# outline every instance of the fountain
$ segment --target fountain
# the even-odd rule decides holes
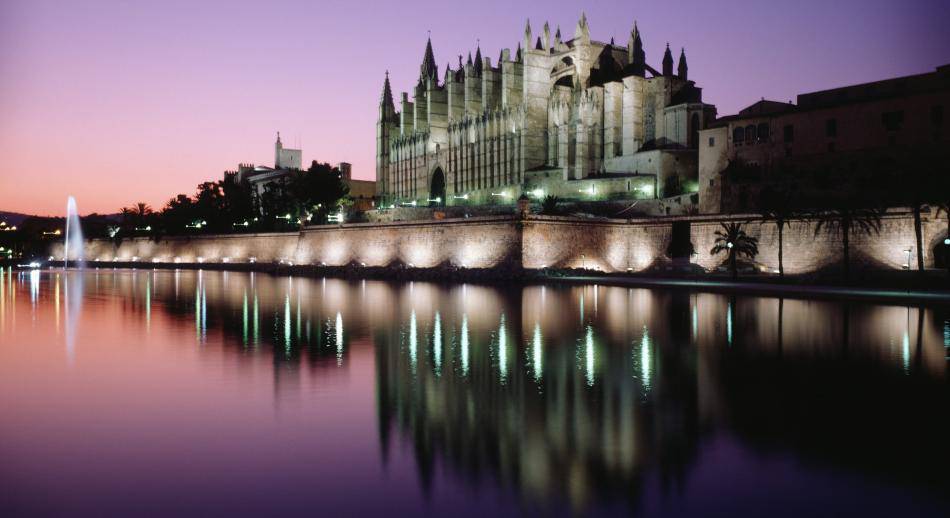
[[[70,256],[70,249],[74,249],[75,261],[81,269],[84,260],[83,253],[83,238],[75,198],[69,195],[67,202],[66,225],[64,248],[64,269],[67,267]]]

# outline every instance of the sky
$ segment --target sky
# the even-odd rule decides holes
[[[800,93],[932,70],[950,62],[950,39],[944,26],[950,18],[950,3],[945,0],[800,0],[795,2],[716,0],[647,2],[630,0],[433,2],[414,0],[394,2],[257,0],[157,1],[109,0],[0,0],[0,210],[49,215],[64,214],[67,196],[75,195],[81,213],[110,213],[141,200],[158,209],[177,193],[192,194],[200,182],[217,179],[240,163],[273,165],[275,135],[280,130],[285,147],[302,147],[304,162],[352,162],[354,178],[375,177],[375,123],[385,70],[389,70],[395,97],[411,88],[417,78],[429,30],[440,73],[480,43],[484,55],[495,63],[501,48],[516,48],[528,18],[537,36],[546,21],[570,38],[582,10],[587,13],[592,39],[625,44],[635,19],[641,31],[648,62],[659,69],[665,44],[686,49],[690,78],[703,88],[704,100],[717,106],[720,115],[729,115],[761,98],[788,101]]]

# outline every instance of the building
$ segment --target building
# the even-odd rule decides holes
[[[352,178],[352,164],[345,162],[340,162],[337,167],[341,174],[343,181],[349,189],[349,195],[353,202],[353,209],[357,211],[364,211],[376,208],[376,182],[371,180],[360,180]]]
[[[301,169],[302,159],[302,150],[298,149],[284,148],[278,131],[275,146],[275,167],[259,166],[247,163],[240,163],[234,181],[241,182],[247,179],[252,189],[253,195],[258,201],[265,191],[267,185],[282,181],[294,171]]]
[[[263,195],[268,185],[278,182],[282,182],[294,172],[302,169],[302,150],[298,149],[285,148],[278,132],[275,144],[275,163],[274,167],[244,163],[239,164],[238,171],[230,173],[236,182],[248,181],[255,199],[259,201]],[[355,210],[369,210],[376,207],[376,182],[369,180],[357,180],[352,178],[352,165],[346,162],[341,162],[337,165],[344,183],[349,187],[350,195],[353,199]]]
[[[411,95],[403,92],[396,108],[387,71],[379,106],[377,130],[377,176],[379,196],[388,204],[483,204],[511,202],[522,194],[580,199],[623,199],[664,197],[696,190],[698,133],[715,119],[715,107],[702,102],[701,89],[689,79],[685,51],[681,51],[675,72],[673,54],[667,45],[659,70],[649,65],[636,23],[625,46],[592,40],[586,16],[581,15],[571,39],[563,40],[559,27],[552,37],[548,24],[535,40],[529,22],[517,51],[502,50],[495,65],[477,49],[464,64],[460,55],[456,69],[446,66],[441,79],[430,39]]]
[[[767,170],[778,171],[784,166],[807,168],[834,166],[845,170],[887,158],[907,159],[907,154],[927,149],[950,149],[950,135],[945,114],[950,104],[950,65],[944,65],[932,72],[798,95],[796,103],[761,100],[734,115],[720,118],[701,131],[699,155],[700,209],[701,213],[740,212],[755,210],[756,193],[767,180]],[[741,179],[731,179],[723,173],[731,164],[744,164],[752,173]]]

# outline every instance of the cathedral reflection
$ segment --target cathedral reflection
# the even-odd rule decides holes
[[[433,487],[437,467],[474,485],[494,484],[518,494],[529,507],[560,500],[579,511],[611,501],[635,507],[647,482],[673,492],[687,483],[706,441],[726,433],[759,453],[786,452],[832,467],[940,491],[950,480],[944,467],[950,460],[950,425],[943,412],[950,402],[946,380],[950,341],[950,311],[940,307],[916,307],[592,286],[531,286],[508,289],[471,285],[447,285],[275,277],[270,275],[205,272],[105,271],[46,275],[37,281],[28,273],[0,270],[0,330],[9,323],[19,289],[26,304],[49,297],[70,330],[83,305],[101,304],[108,292],[123,295],[112,299],[154,334],[159,319],[174,321],[201,348],[220,346],[233,350],[236,361],[264,357],[273,361],[275,399],[280,402],[306,379],[348,372],[357,352],[375,363],[375,398],[381,453],[385,462],[400,445],[410,444],[423,489]]]

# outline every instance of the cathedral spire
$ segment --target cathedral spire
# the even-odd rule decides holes
[[[438,69],[435,60],[430,37],[427,41],[423,62],[420,67],[420,83],[424,84],[426,79],[430,78],[438,80]]]
[[[681,79],[686,80],[688,79],[688,67],[685,54],[685,48],[681,48],[681,53],[679,57],[678,68],[678,75]]]
[[[645,54],[639,30],[635,21],[628,43],[628,60],[634,73],[640,76],[645,75]]]
[[[673,75],[673,59],[668,42],[666,48],[664,55],[662,63],[663,73],[662,71],[663,76],[669,77]]]
[[[478,77],[482,74],[483,68],[483,60],[482,55],[480,49],[480,42],[477,46],[474,64],[475,73]]]
[[[574,39],[576,40],[585,41],[589,42],[590,38],[588,23],[586,17],[586,13],[582,12],[581,17],[576,26],[575,31]]]
[[[532,32],[530,24],[530,19],[527,19],[526,22],[523,41],[523,46],[526,50],[531,48]]]
[[[391,107],[395,111],[394,104],[389,77],[388,69],[385,74],[384,84],[381,99],[381,107]],[[279,139],[279,132],[278,134],[278,141]]]
[[[550,29],[548,22],[545,22],[543,29],[542,44],[544,50],[548,50],[550,47],[551,34]]]

